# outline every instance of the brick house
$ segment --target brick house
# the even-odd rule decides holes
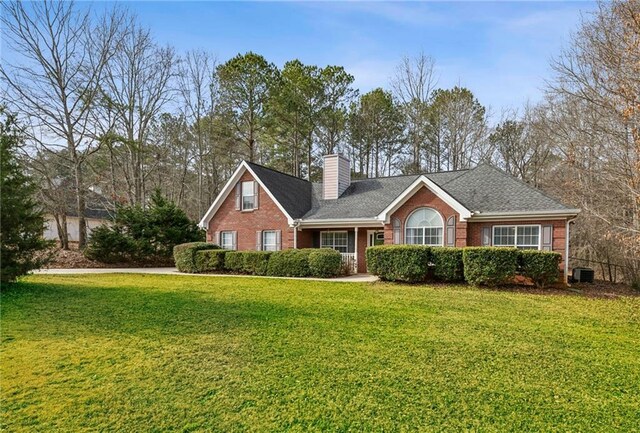
[[[207,240],[228,249],[241,250],[277,250],[291,248],[334,248],[342,253],[344,259],[358,272],[366,272],[365,251],[368,246],[383,244],[422,244],[436,246],[507,246],[555,251],[562,254],[564,275],[568,274],[567,260],[569,226],[580,210],[568,207],[538,190],[489,165],[480,165],[473,169],[425,174],[387,177],[351,181],[350,161],[340,155],[326,155],[324,159],[323,182],[314,183],[245,161],[240,164],[200,222],[200,226],[207,230]]]

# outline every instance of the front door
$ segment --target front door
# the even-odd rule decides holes
[[[370,247],[370,246],[383,245],[384,243],[384,232],[382,231],[368,231],[368,242],[367,246]]]

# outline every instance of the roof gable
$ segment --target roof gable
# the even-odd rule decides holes
[[[199,223],[200,227],[205,228],[233,189],[244,173],[248,171],[259,184],[287,218],[290,223],[299,218],[311,207],[311,182],[298,178],[252,163],[243,160],[234,172],[203,217]]]

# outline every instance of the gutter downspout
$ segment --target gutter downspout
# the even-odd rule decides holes
[[[570,231],[570,224],[575,222],[578,217],[574,217],[570,219],[567,219],[566,223],[565,232],[565,253],[564,270],[564,274],[565,282],[568,282],[569,258]]]
[[[294,230],[294,243],[293,247],[294,249],[298,249],[297,244],[297,234],[298,228],[300,224],[300,220],[299,219],[294,221],[292,225],[292,226]]]

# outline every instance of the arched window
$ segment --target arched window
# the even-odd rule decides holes
[[[406,244],[413,244],[439,246],[443,246],[443,236],[444,224],[441,215],[433,209],[429,208],[419,208],[412,213],[407,220],[405,232],[405,240]]]

